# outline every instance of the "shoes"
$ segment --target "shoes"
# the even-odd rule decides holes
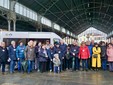
[[[4,71],[3,73],[2,71],[2,75],[5,75]]]
[[[49,71],[52,72],[52,70]]]

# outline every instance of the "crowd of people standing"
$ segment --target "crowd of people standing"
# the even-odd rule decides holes
[[[27,45],[26,47],[22,41],[19,41],[19,45],[17,45],[15,41],[11,41],[11,45],[7,47],[5,43],[6,42],[2,42],[0,46],[0,65],[3,75],[5,72],[6,64],[10,65],[9,66],[9,71],[11,74],[15,72],[15,65],[17,64],[18,71],[23,73],[26,72],[29,74],[30,73],[33,71],[41,72],[41,73],[49,71],[52,72],[57,73],[68,70],[73,71],[78,71],[82,70],[83,71],[93,70],[95,71],[102,70],[106,71],[109,67],[109,71],[112,72],[113,70],[113,43],[106,43],[103,41],[97,43],[93,41],[81,42],[81,43],[80,47],[75,39],[72,44],[67,45],[62,41],[64,40],[60,40],[60,42],[55,42],[54,45],[50,44],[49,40],[45,40],[47,41],[44,43],[40,42],[36,43],[35,41],[31,40],[27,43]]]

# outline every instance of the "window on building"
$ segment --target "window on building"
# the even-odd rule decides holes
[[[60,26],[59,25],[54,23],[54,29],[55,29],[59,31],[60,31]]]
[[[48,19],[44,17],[41,18],[41,23],[46,25],[50,27],[51,27],[51,21]]]

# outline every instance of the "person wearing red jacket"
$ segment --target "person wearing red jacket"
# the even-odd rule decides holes
[[[83,72],[84,70],[88,71],[88,58],[90,57],[90,53],[88,48],[85,43],[86,42],[82,42],[79,50],[79,57],[82,61],[82,68]]]

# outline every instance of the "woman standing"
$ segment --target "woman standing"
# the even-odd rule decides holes
[[[81,58],[82,62],[82,69],[84,72],[84,70],[88,71],[88,58],[90,58],[90,53],[88,48],[85,43],[86,42],[82,42],[81,45],[80,49],[79,50],[79,58]]]
[[[97,45],[99,44],[95,43],[93,49],[92,61],[92,65],[93,69],[98,71],[98,70],[101,66],[101,56],[100,58],[101,48]]]
[[[42,45],[42,47],[39,52],[39,58],[40,66],[40,70],[42,73],[46,71],[46,66],[48,57],[48,53],[46,47],[46,45]]]
[[[18,70],[19,72],[23,71],[22,66],[22,64],[21,66],[22,62],[26,59],[25,58],[24,54],[25,46],[22,41],[19,41],[19,46],[17,46],[16,52],[16,56],[18,60]]]
[[[34,64],[33,66],[34,63],[34,60],[36,56],[34,44],[35,43],[31,40],[30,40],[27,47],[26,46],[25,53],[25,57],[28,62],[28,73],[30,73],[33,69]]]
[[[113,69],[113,46],[110,42],[110,44],[108,44],[107,51],[108,60],[109,64],[109,71],[111,71],[112,73]]]
[[[1,43],[0,52],[0,63],[2,67],[2,74],[4,75],[5,70],[5,66],[7,62],[8,58],[8,51],[6,47],[5,42],[3,42]]]

